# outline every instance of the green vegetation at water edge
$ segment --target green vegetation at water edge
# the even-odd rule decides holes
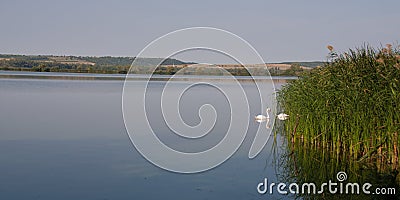
[[[291,117],[285,123],[285,132],[289,141],[296,143],[300,142],[309,148],[322,149],[340,159],[370,162],[375,164],[379,171],[398,170],[398,163],[400,123],[400,57],[398,49],[393,49],[389,44],[388,47],[378,50],[368,47],[350,51],[338,56],[330,62],[303,74],[298,80],[294,80],[283,87],[278,96],[281,109]]]

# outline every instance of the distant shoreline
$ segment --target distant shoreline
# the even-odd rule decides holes
[[[211,75],[217,72],[211,67],[199,67],[188,70],[187,68],[197,64],[193,62],[186,62],[171,58],[144,58],[122,57],[112,57],[108,56],[104,57],[74,56],[33,55],[16,55],[0,54],[0,70],[15,71],[50,72],[77,73],[113,74],[127,74],[133,62],[135,63],[135,67],[139,69],[138,73],[149,73],[149,70],[154,70],[154,74],[168,75],[172,75],[184,69],[188,71],[188,74]],[[272,63],[247,65],[249,66],[266,67],[271,75],[276,76],[296,76],[305,71],[310,70],[318,66],[322,66],[325,62],[316,61],[311,62],[292,62]],[[240,64],[215,64],[220,67],[235,76],[250,76],[249,71]]]
[[[0,70],[0,78],[11,79],[41,79],[64,80],[113,80],[122,81],[126,79],[126,74],[107,74],[85,73],[77,73],[55,72],[41,72],[19,71],[10,71]],[[170,80],[173,76],[175,81],[197,80],[206,80],[204,79],[213,80],[230,81],[233,79],[228,76],[220,76],[198,75],[179,75],[175,76],[171,75],[164,75],[154,74],[151,78],[152,81],[163,81]],[[235,80],[242,81],[252,81],[253,79],[258,80],[266,81],[273,80],[274,82],[284,80],[288,80],[297,79],[297,76],[271,76],[271,79],[267,79],[263,76],[235,76]],[[148,80],[148,76],[141,74],[129,74],[128,80]]]

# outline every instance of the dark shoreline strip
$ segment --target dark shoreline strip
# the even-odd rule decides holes
[[[58,75],[54,76],[48,75],[37,75],[15,74],[0,74],[0,78],[11,79],[38,79],[61,80],[111,80],[124,81],[126,77],[100,76],[66,76]],[[240,82],[251,82],[255,81],[250,77],[244,78],[238,77],[234,79],[228,78],[217,78],[206,76],[208,77],[174,77],[172,80],[175,81],[213,81],[230,82],[236,80]],[[151,77],[150,81],[166,81],[170,80],[170,77]],[[144,81],[148,79],[145,77],[130,77],[126,80],[139,81]],[[275,82],[286,82],[287,78],[283,78],[281,79],[271,79]],[[270,79],[256,79],[256,80],[264,82],[270,82]]]

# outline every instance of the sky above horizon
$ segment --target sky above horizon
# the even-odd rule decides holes
[[[67,1],[16,1],[2,0],[0,4],[0,54],[28,54],[100,56],[135,56],[150,42],[165,34],[179,29],[199,26],[220,28],[231,32],[243,38],[255,48],[266,62],[299,61],[308,61],[325,60],[328,53],[326,46],[331,45],[340,52],[367,44],[375,47],[379,47],[388,43],[397,44],[400,34],[400,12],[398,12],[400,1],[392,0],[373,1],[365,0],[346,1],[342,0],[332,1],[263,1],[213,1],[209,0],[195,1],[80,1],[73,0]]]

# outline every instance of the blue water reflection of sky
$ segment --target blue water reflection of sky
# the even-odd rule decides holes
[[[272,141],[270,141],[261,154],[253,160],[249,160],[247,156],[253,135],[248,136],[238,152],[229,160],[215,169],[203,173],[186,175],[169,172],[154,166],[144,159],[131,144],[125,132],[121,112],[121,96],[122,81],[79,81],[23,79],[0,79],[0,98],[2,102],[0,106],[0,153],[0,199],[7,199],[195,199],[255,199],[267,197],[258,195],[256,185],[265,177],[276,181],[276,170],[273,164]],[[254,129],[260,124],[251,122],[250,129]],[[197,87],[196,92],[209,92]],[[176,144],[177,149],[186,147],[181,144]],[[156,81],[152,87],[160,87]],[[170,144],[174,142],[166,139]]]

